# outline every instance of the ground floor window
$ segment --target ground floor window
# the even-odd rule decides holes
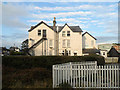
[[[50,50],[49,53],[49,55],[52,55],[52,50]]]
[[[62,52],[62,55],[64,55],[64,49]]]
[[[74,56],[77,56],[77,53],[75,51]]]

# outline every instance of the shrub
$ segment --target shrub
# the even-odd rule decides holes
[[[22,70],[13,68],[5,67],[3,67],[3,75],[2,79],[3,77],[2,81],[3,80],[2,82],[3,88],[12,87],[16,88],[17,87],[19,88],[21,84],[21,88],[22,87],[29,85],[34,85],[38,82],[35,81],[41,82],[41,81],[43,82],[44,80],[44,83],[50,80],[52,76],[51,75],[51,71],[44,68],[39,68],[25,69]],[[50,85],[50,82],[49,83]]]
[[[60,84],[58,88],[71,88],[73,87],[69,84],[65,82],[66,83]]]
[[[104,65],[105,62],[103,57],[101,56],[94,55],[91,55],[87,56],[3,56],[2,60],[2,64],[5,66],[18,68],[19,69],[30,68],[37,67],[41,67],[49,69],[52,69],[52,65],[57,64],[59,64],[69,62],[73,62],[88,61],[97,61],[98,63],[98,65]]]

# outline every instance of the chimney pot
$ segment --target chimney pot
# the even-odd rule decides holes
[[[56,25],[56,18],[54,17],[53,24],[54,28]]]

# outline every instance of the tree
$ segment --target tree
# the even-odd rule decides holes
[[[28,51],[28,39],[26,39],[26,40],[22,42],[21,47],[22,51],[25,53],[29,52]]]

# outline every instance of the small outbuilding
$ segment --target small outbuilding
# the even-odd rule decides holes
[[[120,55],[120,53],[112,46],[109,52],[108,53],[108,57],[119,57]]]

